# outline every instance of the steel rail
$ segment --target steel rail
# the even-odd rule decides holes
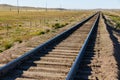
[[[53,45],[51,44],[59,40],[60,39],[62,39],[66,37],[66,36],[71,34],[72,33],[82,25],[93,17],[97,14],[99,13],[96,13],[86,19],[80,22],[74,26],[71,26],[73,27],[65,31],[60,34],[59,34],[53,38],[49,40],[41,45],[30,51],[26,53],[20,57],[19,57],[12,61],[1,67],[0,68],[0,77],[5,75],[6,74],[11,70],[15,68],[17,66],[18,66],[26,60],[30,58],[28,57],[32,57],[30,56],[34,55],[42,50],[43,50],[48,46]]]
[[[94,23],[85,41],[84,42],[83,46],[82,47],[79,52],[79,53],[74,62],[66,78],[66,80],[73,80],[75,73],[78,68],[78,66],[82,59],[85,52],[85,50],[87,46],[89,40],[91,36],[97,25],[99,21],[100,13],[99,14]]]

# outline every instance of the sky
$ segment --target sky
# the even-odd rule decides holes
[[[120,0],[18,0],[19,2],[19,6],[25,6],[40,7],[46,7],[47,4],[47,7],[52,8],[59,8],[74,9],[96,9],[100,8],[105,9],[120,9]],[[17,5],[17,0],[0,0],[0,4],[6,4]]]

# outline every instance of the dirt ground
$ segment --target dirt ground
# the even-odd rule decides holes
[[[119,78],[119,72],[118,59],[117,61],[118,53],[120,56],[120,49],[118,49],[118,47],[120,48],[119,46],[116,46],[115,39],[117,39],[120,44],[120,36],[116,35],[116,32],[113,31],[109,28],[110,27],[105,24],[103,19],[101,17],[99,25],[100,35],[100,52],[99,56],[97,60],[98,60],[100,67],[96,70],[98,70],[97,79],[98,80],[118,80]]]

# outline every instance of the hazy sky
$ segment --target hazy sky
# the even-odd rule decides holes
[[[107,8],[112,9],[110,8],[114,9],[115,8],[120,9],[120,0],[18,0],[19,1],[19,5],[22,6],[27,6],[42,7],[46,7],[46,1],[47,3],[47,7],[58,8],[59,7],[71,9],[88,9],[103,8]],[[4,0],[0,0],[0,3],[5,4],[7,3],[8,4],[16,5],[17,4],[17,0]]]

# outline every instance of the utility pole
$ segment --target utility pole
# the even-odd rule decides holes
[[[60,9],[62,9],[62,7],[61,0],[60,1]]]
[[[17,0],[17,11],[19,15],[19,1]]]
[[[40,4],[38,7],[38,13],[40,10]],[[41,2],[40,3],[41,5]]]
[[[46,13],[47,11],[47,0],[46,1]]]
[[[41,5],[40,4],[43,2],[40,2],[39,6],[38,5],[38,10],[41,11],[42,9]]]

